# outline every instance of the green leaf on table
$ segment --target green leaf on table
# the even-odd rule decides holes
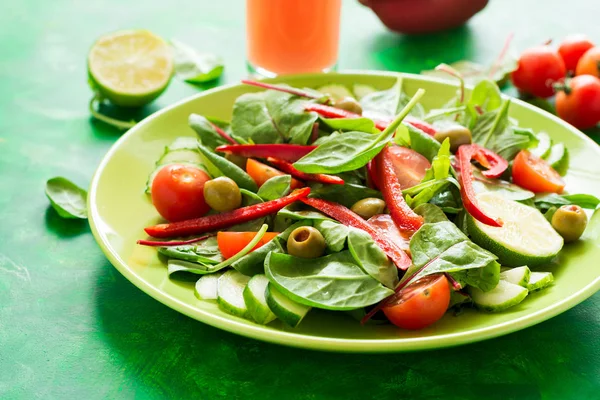
[[[60,217],[67,219],[87,219],[87,191],[78,186],[64,177],[55,177],[48,180],[46,183],[45,193],[51,204]]]
[[[322,257],[313,259],[298,258],[285,254],[270,253],[265,260],[265,272],[271,284],[289,298],[299,303],[317,308],[332,310],[350,310],[375,304],[392,294],[392,290],[386,287],[366,273],[358,266],[348,250]]]
[[[569,194],[565,195],[551,194],[543,194],[535,196],[534,203],[537,208],[544,212],[553,207],[559,208],[564,205],[576,205],[588,209],[596,209],[600,203],[600,199],[592,195],[584,194]]]
[[[158,253],[163,255],[168,258],[173,259],[177,259],[204,265],[207,264],[217,264],[224,260],[218,246],[217,238],[213,236],[203,241],[187,245],[159,247],[157,249]]]
[[[368,274],[382,284],[390,289],[394,289],[398,282],[398,269],[389,259],[381,248],[377,245],[369,234],[362,230],[354,228],[349,228],[348,235],[348,248],[353,257],[355,262]]]
[[[258,190],[257,195],[265,201],[275,200],[282,197],[286,195],[290,192],[291,179],[291,175],[282,175],[278,176],[275,176],[267,180]]]
[[[194,83],[201,83],[211,81],[218,78],[223,74],[224,66],[222,59],[214,54],[204,53],[199,53],[193,48],[181,42],[175,40],[171,40],[171,48],[173,49],[174,67],[176,75],[187,82]]]
[[[203,145],[214,151],[215,148],[219,146],[229,144],[229,142],[217,133],[212,124],[214,124],[227,131],[226,123],[218,124],[201,115],[195,114],[191,114],[188,120],[190,127],[195,131]]]
[[[424,224],[412,237],[410,243],[413,265],[406,273],[406,279],[413,276],[418,270],[419,272],[410,280],[414,282],[421,277],[435,273],[450,273],[454,279],[463,285],[470,285],[485,291],[493,289],[499,281],[500,266],[495,255],[470,241],[466,235],[454,224],[448,221]]]
[[[226,176],[230,178],[241,188],[256,192],[258,188],[255,182],[245,171],[235,164],[223,157],[215,153],[208,147],[198,143],[198,148],[201,154],[203,163],[209,173],[213,178],[221,176]]]
[[[348,236],[348,227],[335,221],[331,220],[324,219],[322,220],[314,220],[314,227],[322,234],[325,239],[327,247],[330,252],[339,252],[345,247],[346,239]]]

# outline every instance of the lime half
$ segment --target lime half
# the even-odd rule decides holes
[[[161,38],[146,30],[127,30],[108,34],[98,39],[91,49],[88,56],[88,71],[91,83],[100,94],[116,105],[127,107],[136,107],[144,105],[150,102],[160,95],[167,87],[173,73],[173,63],[172,54],[168,44]]]
[[[496,255],[502,265],[514,267],[525,265],[533,266],[546,263],[556,256],[563,246],[563,239],[553,228],[543,215],[538,210],[515,201],[504,198],[489,192],[476,195],[480,207],[485,213],[494,218],[500,218],[503,222],[503,227],[493,227],[482,223],[469,216],[468,221],[468,230],[473,241]]]

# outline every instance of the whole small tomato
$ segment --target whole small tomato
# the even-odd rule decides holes
[[[576,69],[578,62],[581,58],[589,49],[594,47],[594,45],[585,34],[575,34],[574,35],[570,35],[565,38],[560,45],[558,51],[565,64],[566,70],[573,73]]]
[[[156,209],[162,217],[171,222],[201,217],[207,213],[210,209],[204,198],[204,185],[210,178],[206,173],[198,168],[190,166],[175,164],[164,166],[154,178],[151,189],[152,201]]]
[[[518,66],[516,70],[512,72],[511,77],[513,84],[521,91],[535,96],[544,98],[551,97],[554,93],[553,84],[558,81],[564,78],[566,74],[566,69],[565,64],[559,54],[547,45],[543,45],[528,49],[522,53],[518,61]]]
[[[592,75],[600,78],[600,47],[593,47],[584,53],[584,54],[580,59],[577,65],[576,71],[576,75]]]
[[[600,121],[600,79],[591,75],[579,75],[567,81],[560,91],[556,94],[556,110],[558,115],[563,119],[579,129],[587,129],[595,127]]]

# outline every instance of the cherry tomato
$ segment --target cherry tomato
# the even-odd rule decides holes
[[[217,233],[217,240],[219,249],[225,259],[229,259],[235,255],[251,242],[258,232],[237,232],[223,231]],[[254,251],[270,241],[280,233],[278,232],[266,232],[255,247],[251,250]]]
[[[576,34],[567,36],[560,45],[558,51],[565,64],[566,70],[575,72],[578,62],[585,52],[595,45],[590,41],[586,35],[580,34]]]
[[[195,167],[176,164],[164,166],[157,174],[152,183],[151,192],[152,201],[156,209],[162,217],[171,222],[201,217],[207,213],[210,209],[204,199],[204,183],[211,179],[205,172]]]
[[[378,214],[368,219],[368,223],[382,231],[387,239],[391,241],[410,255],[409,244],[413,232],[406,231],[404,232],[400,231],[389,214]]]
[[[259,187],[263,185],[267,180],[275,176],[285,175],[284,173],[270,166],[264,164],[260,162],[253,159],[248,159],[246,165],[246,171]],[[302,182],[292,177],[291,184],[291,190],[293,190],[304,186]]]
[[[600,46],[589,49],[582,57],[581,57],[577,65],[576,71],[576,75],[592,75],[600,78]]]
[[[427,169],[431,168],[431,164],[424,156],[413,150],[405,147],[397,146],[392,146],[390,150],[390,154],[392,158],[395,172],[402,189],[410,188],[420,183],[426,174]],[[375,184],[379,187],[378,178],[379,174],[376,168],[375,163],[371,163],[370,176]]]
[[[591,75],[579,75],[568,81],[564,90],[558,92],[556,96],[556,110],[558,115],[563,119],[579,129],[587,129],[595,127],[600,121],[600,79]]]
[[[424,328],[440,320],[447,310],[450,300],[450,287],[447,278],[442,274],[433,274],[420,279],[394,295],[390,303],[383,307],[382,310],[388,319],[395,325],[401,328],[415,330]]]
[[[559,193],[563,191],[565,184],[559,174],[544,160],[532,154],[528,150],[523,150],[518,153],[513,163],[512,172],[513,182],[523,188],[536,193],[550,192]]]
[[[544,98],[551,97],[554,92],[552,84],[564,78],[566,74],[566,68],[564,62],[557,52],[548,46],[539,46],[527,50],[522,53],[518,61],[518,66],[516,70],[512,72],[511,76],[513,84],[521,91],[536,96]]]

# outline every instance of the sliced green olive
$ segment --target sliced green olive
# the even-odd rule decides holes
[[[472,136],[471,131],[467,128],[459,124],[449,124],[451,125],[444,126],[438,129],[434,137],[438,141],[441,143],[448,137],[450,141],[450,147],[452,152],[456,152],[459,146],[465,144],[470,144],[472,141]]]
[[[247,158],[240,155],[231,153],[227,153],[225,156],[226,159],[231,162],[235,164],[239,167],[245,171],[246,170],[246,166]]]
[[[287,242],[287,250],[290,255],[303,258],[318,258],[324,254],[326,247],[326,242],[323,236],[316,228],[308,226],[304,226],[295,229],[290,235]]]
[[[384,213],[385,207],[386,209],[386,204],[384,200],[377,198],[365,198],[358,201],[352,205],[351,210],[363,218],[368,219],[375,215]]]
[[[588,221],[587,216],[581,207],[574,205],[566,205],[560,207],[554,214],[551,221],[552,225],[557,232],[564,238],[565,242],[571,242],[579,239],[585,230]]]
[[[335,102],[334,107],[358,114],[361,115],[363,111],[361,106],[359,102],[353,98],[351,97],[345,97]]]
[[[240,207],[242,200],[240,189],[236,183],[230,178],[222,176],[206,182],[204,186],[204,199],[209,206],[216,211],[221,212],[230,211]]]

